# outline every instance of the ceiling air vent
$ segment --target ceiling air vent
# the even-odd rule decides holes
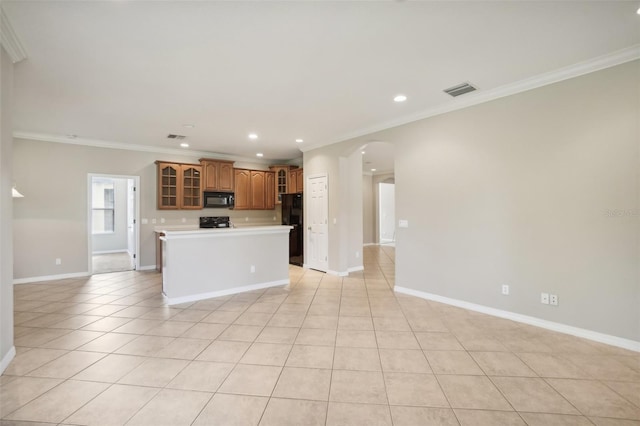
[[[452,96],[453,97],[455,97],[477,90],[475,87],[468,83],[464,83],[460,84],[444,90],[444,92]]]
[[[182,135],[172,134],[168,134],[167,137],[169,139],[182,140],[186,138],[186,136]]]

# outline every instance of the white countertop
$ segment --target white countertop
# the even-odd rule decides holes
[[[166,235],[160,238],[165,240],[189,238],[202,238],[226,236],[239,235],[253,235],[277,233],[288,233],[294,227],[287,225],[274,225],[270,226],[246,226],[235,228],[204,228],[170,227],[164,228],[160,227],[156,228],[156,232],[161,232]]]
[[[231,228],[201,228],[197,225],[168,225],[166,226],[162,225],[154,227],[154,232],[159,233],[163,233],[169,231],[213,231],[233,229],[250,229],[270,227],[275,227],[286,226],[288,225],[284,225],[269,223],[262,223],[247,225],[240,223],[241,224],[236,224]]]

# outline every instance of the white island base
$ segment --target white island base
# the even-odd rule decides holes
[[[218,229],[205,229],[178,231],[163,231],[165,235],[161,237],[163,248],[162,257],[163,291],[169,305],[178,304],[270,287],[289,284],[289,233],[292,226],[263,226],[253,227]]]

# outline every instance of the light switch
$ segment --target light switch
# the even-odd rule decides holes
[[[141,224],[143,225],[147,225],[148,223],[148,219],[146,218],[142,218],[141,220]]]
[[[408,220],[399,220],[399,225],[397,225],[401,228],[408,228],[409,226]]]

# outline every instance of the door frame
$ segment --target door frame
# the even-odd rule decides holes
[[[118,175],[99,173],[87,173],[87,199],[86,203],[87,209],[87,251],[88,271],[89,275],[93,275],[92,255],[92,178],[96,177],[102,177],[116,179],[132,179],[134,182],[135,193],[134,200],[134,216],[135,220],[134,227],[135,252],[134,265],[134,270],[140,270],[140,258],[139,254],[140,248],[140,187],[140,176],[128,175]],[[127,201],[128,204],[128,196]]]
[[[329,177],[328,173],[324,173],[316,173],[307,175],[306,172],[304,176],[305,181],[304,188],[308,189],[304,193],[304,203],[303,207],[304,211],[304,230],[305,234],[304,243],[305,244],[304,251],[304,260],[303,264],[305,268],[318,270],[324,272],[329,272],[329,259],[328,261],[329,252]],[[327,231],[326,235],[327,241],[327,255],[326,268],[317,268],[317,265],[310,265],[308,262],[311,243],[310,244],[311,232],[309,232],[310,220],[309,221],[311,201],[310,200],[311,194],[310,187],[311,189],[310,180],[317,178],[324,178],[326,185],[326,193]]]

